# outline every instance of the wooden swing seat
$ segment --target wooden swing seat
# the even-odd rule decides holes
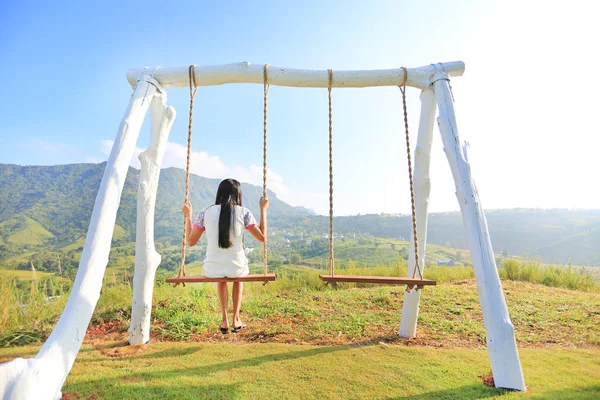
[[[240,277],[228,278],[212,278],[204,276],[185,276],[169,278],[166,279],[166,282],[171,283],[198,283],[221,282],[264,282],[264,283],[277,280],[275,274],[252,274]]]
[[[419,288],[426,286],[434,286],[438,283],[433,280],[420,279],[416,278],[397,277],[375,276],[365,276],[343,275],[324,275],[320,274],[318,278],[328,283],[346,282],[357,283],[368,283],[394,285],[405,285],[416,286]]]

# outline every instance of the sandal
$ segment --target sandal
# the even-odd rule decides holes
[[[220,326],[219,325],[219,329],[222,334],[228,334],[229,332],[229,328],[227,327],[228,328],[224,328]]]
[[[237,327],[234,326],[231,331],[233,332],[231,333],[237,333],[244,329],[246,329],[247,326],[243,323],[241,323],[243,324]]]

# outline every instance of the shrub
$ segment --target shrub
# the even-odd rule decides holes
[[[502,266],[499,270],[499,274],[502,279],[517,281],[523,281],[542,284],[547,286],[586,291],[600,291],[600,282],[588,271],[583,268],[579,269],[571,266],[565,267],[549,266],[534,262],[521,262],[517,260],[507,259],[502,262]]]

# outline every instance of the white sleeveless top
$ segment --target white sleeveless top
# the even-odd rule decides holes
[[[193,228],[204,231],[207,238],[207,250],[204,265],[205,276],[213,278],[232,277],[237,277],[244,276],[249,274],[248,261],[245,251],[243,241],[244,230],[256,225],[256,221],[249,209],[237,205],[232,211],[232,223],[230,231],[230,239],[232,246],[226,249],[220,248],[218,244],[218,236],[219,230],[218,226],[221,207],[220,205],[212,205],[199,212],[193,224]]]

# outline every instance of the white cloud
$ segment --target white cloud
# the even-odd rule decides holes
[[[217,156],[211,156],[204,152],[192,151],[190,159],[190,169],[191,173],[208,178],[223,178],[228,176],[229,170]],[[162,166],[163,168],[174,167],[185,169],[187,154],[187,147],[173,142],[168,142],[166,147]],[[137,150],[142,150],[138,148]]]
[[[258,186],[263,186],[262,167],[252,164],[249,169],[238,165],[226,166],[218,156],[212,156],[205,152],[192,151],[190,158],[190,173],[204,177],[219,179],[233,177],[241,182],[248,183]],[[326,193],[316,193],[293,189],[284,183],[284,178],[269,168],[267,174],[267,188],[276,193],[278,198],[287,203],[294,206],[303,206],[322,214],[326,213],[324,205],[328,204]],[[162,164],[162,168],[175,167],[185,169],[187,154],[187,148],[177,143],[168,142],[166,146]],[[110,154],[114,141],[110,140],[101,140],[101,152],[107,156]],[[140,169],[139,154],[145,150],[137,147],[130,163],[133,168]]]

